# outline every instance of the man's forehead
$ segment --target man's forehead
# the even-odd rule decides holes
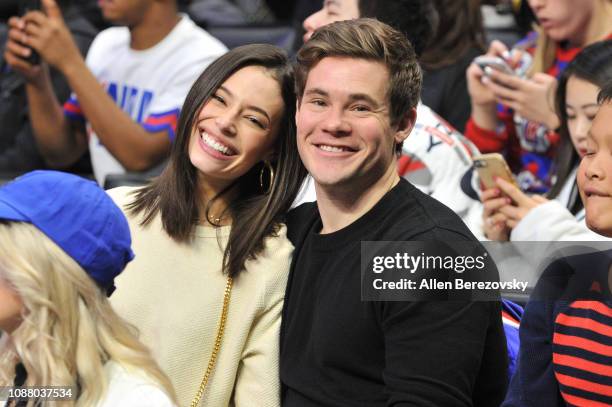
[[[389,78],[389,71],[387,67],[383,62],[370,59],[348,56],[337,55],[339,56],[326,56],[314,64],[310,69],[308,73],[308,79],[314,71],[319,74],[324,70],[329,74],[333,74],[337,72],[350,73],[368,72],[373,80],[380,77]]]
[[[348,94],[378,94],[382,96],[386,94],[389,84],[389,75],[388,70],[382,62],[360,58],[331,56],[333,57],[326,57],[321,60],[311,68],[308,74],[305,90],[306,94],[313,89],[322,90],[326,92],[333,90],[342,91]]]
[[[601,105],[601,106],[593,122],[592,127],[589,136],[600,141],[604,141],[607,145],[612,145],[612,102],[608,102]]]

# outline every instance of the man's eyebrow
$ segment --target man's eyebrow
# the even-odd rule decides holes
[[[379,102],[378,102],[373,98],[370,95],[362,93],[357,93],[353,94],[349,94],[349,99],[351,102],[358,101],[364,101],[372,105],[373,106],[379,106]]]
[[[324,5],[325,6],[335,5],[338,6],[340,5],[340,1],[338,0],[325,0]]]
[[[598,108],[601,106],[596,103],[589,103],[579,106],[583,109],[588,108]]]
[[[355,93],[348,95],[349,102],[354,103],[352,102],[359,101],[363,101],[373,106],[377,107],[381,104],[369,95],[364,93]],[[317,95],[325,97],[329,97],[329,93],[319,88],[312,88],[305,91],[304,95],[307,96]]]
[[[319,88],[313,88],[305,91],[304,95],[312,95],[329,96],[329,93]]]
[[[271,122],[271,119],[269,114],[263,109],[257,106],[253,105],[249,105],[245,108],[256,111],[265,116],[268,121]],[[217,89],[223,91],[229,95],[230,97],[234,96],[232,92],[228,89],[222,85]]]

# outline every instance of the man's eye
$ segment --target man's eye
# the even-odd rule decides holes
[[[310,101],[310,103],[316,106],[324,106],[326,105],[324,101],[320,99],[314,99]]]
[[[369,106],[363,105],[357,105],[353,107],[353,110],[359,112],[368,112],[372,109],[369,108]]]

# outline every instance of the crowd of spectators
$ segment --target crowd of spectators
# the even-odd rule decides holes
[[[325,188],[302,167],[294,140],[272,137],[294,135],[305,87],[297,78],[297,101],[289,96],[289,64],[303,63],[303,50],[322,28],[345,20],[377,19],[408,39],[419,66],[420,96],[414,102],[414,115],[390,124],[400,126],[410,122],[410,134],[395,144],[396,175],[440,203],[459,217],[468,235],[481,241],[514,242],[611,241],[612,228],[604,199],[609,199],[608,163],[602,155],[610,145],[612,66],[612,0],[585,0],[578,8],[572,0],[302,0],[294,2],[271,0],[165,0],[132,2],[117,0],[42,0],[38,2],[6,1],[0,5],[0,185],[32,170],[59,170],[91,179],[104,188],[149,185],[143,189],[113,190],[110,195],[126,212],[137,250],[155,252],[191,250],[195,247],[191,236],[203,219],[221,233],[233,250],[222,251],[211,240],[197,247],[228,273],[216,275],[210,292],[225,286],[227,301],[235,278],[235,306],[254,320],[236,327],[247,340],[233,344],[257,355],[261,342],[267,331],[244,295],[245,290],[265,297],[261,312],[277,312],[278,320],[264,322],[278,330],[286,279],[285,246],[277,246],[268,266],[276,271],[263,286],[244,277],[245,264],[256,258],[266,260],[265,238],[286,234],[280,221],[288,210],[315,200]],[[519,305],[504,298],[494,316],[503,322],[508,360],[494,366],[505,371],[495,385],[509,388],[503,406],[612,404],[610,278],[607,252],[596,258],[575,257],[552,264],[530,289],[535,297],[517,296]],[[164,269],[174,264],[153,256],[135,261],[121,279],[125,288],[110,301],[120,315],[144,331],[143,342],[191,350],[179,359],[153,348],[150,367],[168,402],[188,403],[200,382],[201,360],[193,375],[185,370],[186,358],[198,358],[194,340],[206,334],[218,313],[184,312],[179,333],[151,315],[160,312],[151,295],[163,296],[167,279]],[[219,405],[255,397],[275,406],[278,380],[261,371],[262,362],[237,358],[218,362],[233,372],[220,380],[210,396]],[[233,169],[203,193],[196,188],[203,160],[193,153],[193,143],[221,157],[241,148],[257,156],[253,167]],[[210,122],[232,134],[240,133],[233,124],[211,116],[242,103],[249,112],[244,133],[257,137],[234,147],[217,142],[206,126]],[[513,178],[496,177],[492,189],[481,182],[473,158],[495,152],[507,163]],[[185,280],[179,289],[188,294],[163,312],[167,317],[199,296],[191,280]],[[594,263],[587,290],[576,270]],[[201,257],[185,256],[178,269],[193,270]],[[285,347],[297,358],[306,357],[295,340]],[[285,389],[299,371],[280,371]],[[289,397],[297,406],[303,395],[289,384]],[[265,92],[280,86],[282,107],[271,103],[278,95]],[[297,388],[316,393],[318,384],[298,383]],[[258,184],[271,198],[262,199],[250,184]],[[268,381],[264,388],[249,388],[259,377]],[[138,269],[163,271],[143,279]],[[329,152],[340,152],[348,146],[327,146]],[[16,221],[9,216],[0,218],[0,226]],[[405,203],[398,201],[385,210],[396,211]],[[270,295],[280,301],[267,309]],[[501,405],[502,393],[494,402],[482,405]],[[269,372],[278,373],[277,359]],[[228,194],[237,184],[242,192]],[[132,295],[142,285],[149,289]],[[248,383],[239,392],[236,383]],[[326,393],[320,400],[334,400]]]

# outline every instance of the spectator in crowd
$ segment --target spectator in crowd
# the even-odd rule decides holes
[[[468,140],[424,104],[419,103],[417,107],[417,119],[410,136],[403,145],[402,153],[398,163],[399,174],[423,191],[443,203],[457,213],[477,237],[482,237],[481,215],[482,209],[481,203],[464,192],[461,185],[464,175],[470,171],[472,166],[472,156],[478,154],[477,148]],[[315,30],[332,22],[363,17],[373,17],[395,28],[404,34],[413,45],[417,57],[424,50],[435,30],[437,16],[431,0],[407,0],[397,1],[361,0],[336,0],[323,2],[323,8],[303,21],[306,32],[304,39],[310,38]],[[300,197],[299,203],[317,199],[311,182]]]
[[[176,0],[148,0],[136,3],[124,0],[100,1],[103,14],[108,21],[125,26],[109,28],[96,37],[84,62],[77,49],[54,0],[42,0],[45,12],[33,11],[20,18],[14,17],[9,21],[10,29],[5,58],[8,64],[25,77],[32,125],[40,151],[50,166],[69,165],[89,147],[94,173],[101,184],[107,174],[147,170],[160,163],[169,152],[180,108],[188,89],[205,66],[225,51],[225,46],[196,26],[187,16],[178,14]],[[71,99],[61,108],[51,88],[45,64],[54,66],[65,76],[73,92]],[[36,67],[25,60],[34,49],[46,63]]]
[[[169,164],[161,176],[143,189],[121,188],[109,192],[126,211],[134,239],[136,259],[118,281],[112,303],[119,313],[140,329],[143,341],[151,347],[157,360],[175,385],[180,405],[199,405],[224,406],[279,406],[278,341],[282,305],[293,247],[286,237],[286,229],[282,222],[306,174],[297,152],[294,121],[295,101],[291,63],[279,47],[259,44],[235,48],[211,64],[198,79],[188,94],[180,120],[176,143],[173,147]]]
[[[26,83],[22,75],[10,68],[2,56],[0,55],[0,124],[0,172],[11,173],[20,173],[45,167],[45,163],[38,150],[29,118],[29,112],[26,91]],[[65,0],[57,2],[65,17],[65,22],[81,54],[85,55],[97,32],[96,28],[79,13],[79,8],[72,2]],[[54,93],[60,103],[64,103],[70,95],[70,88],[63,75],[55,69],[50,69],[50,78]],[[91,166],[89,157],[85,156],[69,170],[85,173],[91,173]],[[4,45],[7,40],[8,26],[0,23],[0,54],[4,53]]]
[[[511,52],[500,41],[493,41],[486,55],[503,58],[511,67],[525,70],[531,59],[528,55],[534,55],[527,78],[489,68],[485,71],[473,63],[467,70],[468,88],[471,98],[472,115],[466,127],[466,136],[472,140],[482,152],[504,152],[512,170],[517,174],[518,182],[522,190],[540,193],[547,192],[552,182],[551,166],[559,139],[557,131],[560,121],[553,106],[553,97],[558,77],[568,64],[583,47],[600,40],[612,37],[612,3],[608,0],[585,0],[576,8],[576,2],[569,0],[528,0],[538,20],[540,28],[518,44]]]
[[[168,379],[153,360],[148,350],[134,335],[131,328],[112,309],[106,297],[113,289],[113,280],[133,257],[129,228],[125,217],[104,191],[93,182],[68,174],[51,171],[36,171],[25,175],[0,188],[0,328],[4,333],[0,339],[0,386],[33,386],[40,389],[57,386],[57,395],[80,406],[116,407],[121,406],[173,407],[174,393]],[[29,396],[24,400],[9,400],[7,406],[54,405],[49,396]]]
[[[420,93],[421,73],[414,50],[403,34],[376,20],[360,19],[333,23],[317,30],[298,53],[296,76],[298,107],[296,115],[297,139],[300,156],[315,182],[317,202],[303,204],[288,214],[289,237],[296,248],[283,311],[280,364],[284,406],[352,405],[356,402],[370,406],[406,405],[433,406],[498,406],[505,393],[507,378],[506,347],[498,302],[468,302],[454,301],[408,302],[361,301],[360,241],[454,240],[477,241],[460,220],[449,208],[421,192],[397,174],[397,151],[414,126]]]
[[[474,58],[485,51],[485,37],[480,9],[480,0],[434,0],[435,7],[439,16],[439,23],[436,33],[425,49],[420,59],[424,72],[422,99],[423,103],[447,120],[453,127],[462,132],[470,115],[470,100],[465,73]]]
[[[518,370],[513,378],[503,407],[556,406],[612,406],[612,393],[610,389],[610,345],[612,341],[612,250],[598,252],[563,258],[551,264],[543,273],[537,284],[526,308],[520,330],[521,343]],[[612,238],[612,131],[612,82],[608,82],[600,94],[599,101],[602,105],[597,114],[587,138],[586,153],[580,163],[577,173],[578,186],[586,211],[586,224],[593,231]]]
[[[599,107],[597,103],[597,95],[601,87],[612,79],[612,39],[595,43],[587,47],[576,56],[560,77],[556,95],[556,108],[561,121],[559,132],[561,138],[555,160],[555,182],[548,196],[550,200],[538,195],[528,196],[518,188],[502,179],[497,180],[500,189],[484,191],[482,197],[484,204],[484,225],[487,237],[498,240],[528,241],[591,240],[608,239],[587,229],[584,219],[585,215],[576,182],[576,173],[580,160],[586,154],[586,142],[591,123]],[[506,196],[510,199],[510,203],[506,202]]]

